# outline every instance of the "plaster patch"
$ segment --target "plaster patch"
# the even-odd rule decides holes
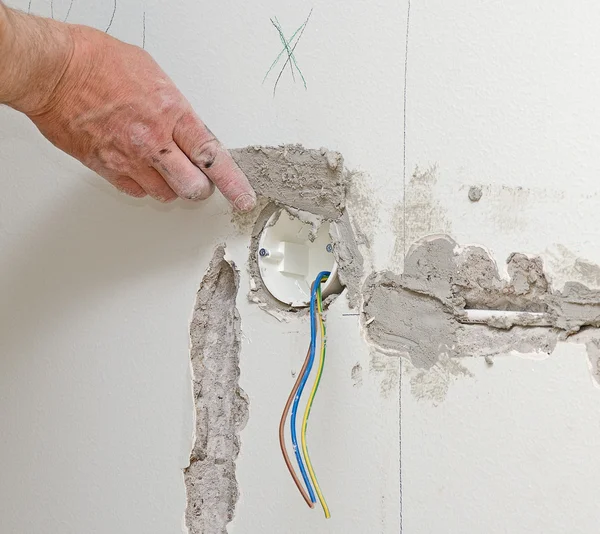
[[[251,233],[257,221],[257,214],[259,214],[271,203],[267,198],[258,196],[257,199],[257,204],[254,210],[247,212],[240,212],[233,209],[232,214],[231,221],[237,233],[246,235]]]
[[[190,328],[194,402],[195,406],[195,439],[190,458],[190,465],[184,471],[187,496],[186,524],[191,534],[226,534],[228,523],[232,520],[239,493],[235,473],[235,463],[240,447],[239,433],[247,423],[249,411],[249,401],[239,385],[239,359],[241,344],[241,320],[235,304],[239,283],[239,275],[234,265],[225,260],[225,246],[218,246],[199,289]]]
[[[528,207],[531,203],[532,198],[539,200],[540,196],[538,191],[525,188],[519,186],[515,187],[503,185],[501,186],[487,186],[486,196],[488,209],[490,210],[490,216],[498,229],[506,232],[513,231],[517,229],[521,232],[530,225],[531,221],[529,217]]]
[[[382,397],[386,398],[397,393],[400,382],[401,361],[397,358],[378,351],[372,347],[370,354],[369,371],[380,377],[380,390]]]
[[[331,225],[330,230],[331,237],[334,247],[333,251],[335,256],[338,268],[338,276],[341,283],[347,290],[348,301],[351,308],[357,307],[361,301],[361,287],[363,283],[364,263],[363,257],[359,249],[348,214],[345,212],[340,218]]]
[[[353,386],[358,387],[362,386],[363,380],[362,371],[362,367],[359,362],[352,367],[351,372],[351,377],[353,382]]]
[[[590,289],[584,285],[578,282],[567,282],[562,290],[553,294],[548,296],[548,307],[554,318],[555,324],[569,335],[578,332],[583,326],[592,326],[596,328],[600,327],[600,290]]]
[[[600,292],[575,282],[567,283],[561,291],[554,291],[545,273],[541,258],[512,253],[507,260],[508,279],[501,278],[496,264],[485,249],[475,246],[461,247],[448,236],[430,236],[413,245],[407,254],[404,273],[400,275],[388,271],[375,273],[368,278],[364,287],[364,302],[361,321],[368,340],[385,353],[406,356],[415,368],[439,374],[440,364],[459,357],[476,356],[488,357],[512,352],[550,354],[560,338],[566,338],[586,327],[600,328]],[[544,313],[550,326],[535,326],[533,322],[515,325],[515,318],[508,320],[492,315],[485,324],[463,324],[465,309],[502,310]],[[419,373],[419,384],[429,384],[436,380],[434,375]],[[590,342],[588,349],[594,349],[596,342]]]
[[[456,344],[456,330],[458,324],[450,308],[437,298],[410,290],[403,286],[402,275],[395,275],[389,271],[377,274],[367,280],[363,310],[363,314],[369,339],[374,341],[378,348],[387,353],[402,353],[408,355],[415,366],[429,369],[435,365],[441,354],[449,352]]]
[[[600,338],[594,338],[589,340],[586,344],[586,348],[588,356],[589,366],[591,374],[597,386],[600,386]]]
[[[341,216],[345,207],[346,184],[348,177],[344,169],[343,160],[340,154],[323,149],[306,149],[299,145],[286,145],[279,147],[268,147],[256,146],[231,150],[232,156],[245,174],[258,195],[280,204],[293,207],[332,220]]]
[[[412,243],[425,236],[438,233],[451,233],[452,226],[444,208],[435,195],[435,189],[438,179],[438,169],[436,164],[424,170],[416,167],[410,179],[406,185],[406,195],[404,201],[397,206],[394,214],[396,239],[392,259],[394,264],[402,265],[402,262],[407,244]]]
[[[587,329],[576,336],[572,336],[575,343],[580,343],[585,345],[588,358],[588,366],[593,382],[596,387],[600,387],[600,333],[592,329]]]
[[[552,275],[553,283],[556,289],[560,288],[568,281],[573,281],[582,283],[591,288],[600,289],[600,267],[587,259],[580,257],[566,247],[560,244],[557,244],[545,250],[543,255],[545,260],[546,267]]]
[[[469,189],[468,194],[468,198],[473,202],[478,202],[482,197],[482,191],[481,187],[477,186],[471,186]]]
[[[403,373],[409,378],[411,389],[411,393],[419,400],[425,400],[430,401],[436,406],[442,403],[445,399],[451,383],[461,377],[473,377],[473,374],[464,366],[460,363],[460,359],[456,358],[451,358],[445,355],[440,358],[435,367],[429,370],[416,368],[408,362],[404,363]]]
[[[544,272],[541,259],[537,257],[529,257],[520,253],[512,253],[507,260],[508,281],[502,280],[499,274],[497,266],[486,250],[480,247],[466,247],[455,258],[456,274],[452,282],[453,289],[452,293],[458,307],[465,308],[520,311],[537,312],[543,312],[547,310],[545,300],[549,293],[549,284]]]
[[[350,217],[356,236],[356,240],[360,247],[364,247],[362,252],[370,250],[373,244],[377,230],[381,222],[379,210],[379,204],[375,193],[373,189],[369,184],[369,179],[368,175],[362,172],[355,171],[349,173],[346,202],[347,206],[347,211]]]
[[[253,221],[248,266],[251,279],[250,300],[280,320],[286,320],[290,313],[306,313],[304,309],[293,308],[278,301],[265,289],[261,279],[257,259],[257,254],[260,235],[272,214],[282,207],[316,229],[325,220],[332,222],[330,231],[340,281],[347,289],[347,295],[351,308],[359,305],[364,273],[364,263],[355,232],[346,209],[346,191],[352,175],[344,168],[342,155],[323,148],[318,150],[306,149],[299,145],[288,145],[279,147],[248,147],[231,151],[234,158],[246,174],[259,196],[262,209],[254,211],[252,215],[234,215],[234,222],[238,228],[246,229]]]

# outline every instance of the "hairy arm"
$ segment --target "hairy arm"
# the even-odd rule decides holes
[[[26,112],[41,106],[44,94],[52,91],[57,85],[68,64],[72,54],[73,44],[68,32],[60,31],[60,25],[49,24],[43,19],[27,16],[19,12],[10,10],[0,3],[0,102],[7,103],[18,110]]]
[[[67,24],[22,13],[5,7],[0,0],[0,102],[26,114],[54,145],[76,158],[125,193],[139,197],[149,195],[161,201],[169,201],[179,197],[196,200],[208,198],[216,186],[235,207],[243,211],[252,210],[257,200],[247,179],[226,150],[199,118],[173,83],[145,51],[117,40],[89,27]]]

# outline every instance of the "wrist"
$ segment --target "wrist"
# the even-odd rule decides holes
[[[68,25],[55,21],[21,13],[7,8],[0,3],[0,102],[8,105],[27,114],[31,114],[43,109],[50,100],[54,91],[67,68],[73,52],[73,42]]]

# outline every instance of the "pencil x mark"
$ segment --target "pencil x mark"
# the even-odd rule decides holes
[[[294,81],[296,80],[295,73],[295,69],[301,77],[305,89],[307,89],[306,81],[297,63],[294,52],[306,28],[312,13],[312,8],[305,22],[293,33],[289,39],[286,39],[277,17],[270,19],[272,24],[278,32],[283,48],[268,70],[263,80],[263,85],[267,78],[284,54],[287,56],[285,61],[274,84],[273,95],[274,97],[280,79],[285,69],[289,65],[291,74]]]

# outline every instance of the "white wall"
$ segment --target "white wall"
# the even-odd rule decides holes
[[[0,414],[3,472],[0,481],[2,532],[51,534],[132,532],[161,534],[180,532],[186,500],[181,472],[189,454],[193,420],[188,359],[188,323],[197,287],[217,242],[227,241],[228,255],[243,267],[248,239],[231,222],[229,207],[218,197],[201,206],[179,203],[167,207],[123,198],[88,171],[49,145],[22,116],[0,109]],[[329,365],[312,418],[311,451],[334,515],[330,522],[305,508],[287,476],[276,445],[277,418],[303,353],[308,322],[280,323],[246,301],[248,276],[242,267],[239,306],[244,334],[241,384],[250,398],[250,421],[243,433],[237,474],[242,495],[230,531],[234,533],[399,532],[401,482],[404,533],[417,534],[444,532],[592,532],[596,522],[594,491],[598,465],[591,453],[600,440],[595,414],[599,395],[588,375],[585,351],[576,344],[561,345],[547,361],[534,361],[514,355],[499,358],[491,368],[481,360],[465,363],[473,376],[449,381],[447,397],[440,403],[415,398],[410,387],[411,369],[405,368],[400,400],[397,361],[372,356],[354,318],[344,317],[345,300],[338,300],[329,314]],[[598,72],[597,5],[589,0],[570,7],[560,2],[452,2],[414,0],[411,5],[407,92],[407,179],[415,169],[437,165],[436,204],[406,217],[435,221],[429,231],[448,231],[460,243],[479,243],[491,249],[500,265],[511,251],[542,254],[556,280],[577,279],[557,245],[598,264],[597,105]],[[402,269],[393,251],[403,190],[403,133],[406,2],[361,1],[297,2],[174,2],[119,0],[111,34],[141,45],[143,11],[146,15],[146,46],[227,146],[295,142],[342,151],[348,167],[366,172],[359,189],[378,207],[372,222],[374,267]],[[290,34],[303,22],[312,7],[314,13],[295,54],[308,82],[308,91],[284,75],[274,99],[271,80],[260,83],[281,46],[269,19],[275,15]],[[70,20],[106,28],[113,4],[74,0]],[[469,203],[466,189],[473,184],[489,185],[480,203]],[[354,387],[350,370],[359,362],[363,370],[363,385]],[[402,478],[399,469],[399,400],[402,404]],[[33,0],[33,10],[49,15],[49,0]],[[68,0],[55,0],[55,13],[66,13]],[[26,0],[11,3],[26,9]]]

